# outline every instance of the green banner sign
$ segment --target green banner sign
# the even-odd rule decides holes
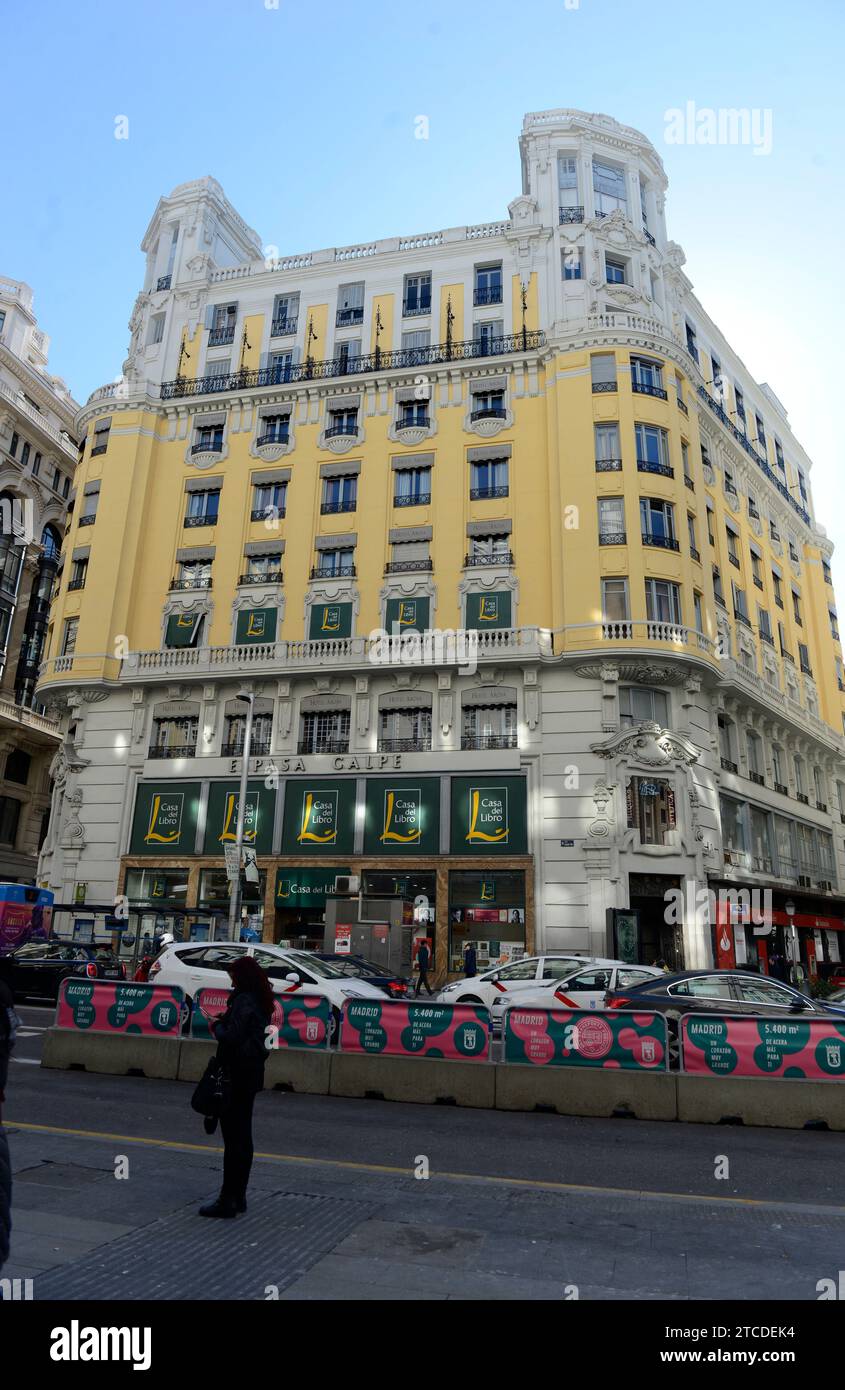
[[[167,621],[165,641],[165,647],[170,648],[192,645],[194,640],[201,615],[192,613],[171,614]]]
[[[327,895],[334,891],[335,876],[351,873],[349,867],[330,867],[312,869],[294,868],[286,869],[281,867],[277,872],[275,894],[276,906],[280,908],[311,909],[321,914],[325,909]]]
[[[236,644],[265,643],[275,642],[277,626],[277,610],[273,608],[259,608],[240,611],[237,616],[236,629]]]
[[[328,603],[316,602],[311,606],[309,629],[309,640],[325,640],[333,638],[342,638],[350,636],[352,631],[352,613],[353,605],[349,603]]]
[[[499,628],[510,628],[512,624],[512,595],[510,589],[482,594],[471,593],[466,595],[466,613],[465,626],[469,629],[481,630]]]
[[[430,599],[426,597],[414,598],[388,599],[386,603],[385,618],[385,628],[390,636],[412,631],[423,632],[430,627]]]
[[[174,782],[159,784],[138,784],[130,848],[131,854],[193,854],[195,850],[196,829],[200,790],[200,784],[196,782]]]
[[[239,801],[239,784],[235,782],[212,783],[210,787],[203,852],[221,854],[224,844],[235,844]],[[260,854],[271,853],[275,802],[275,791],[267,789],[262,781],[248,782],[244,821],[244,844]]]
[[[452,778],[451,853],[456,854],[522,854],[527,852],[526,782],[523,777],[491,777],[487,778]]]
[[[369,854],[418,853],[435,854],[439,852],[440,800],[440,782],[436,779],[414,779],[395,781],[384,778],[366,780],[365,852]]]
[[[536,1066],[555,1065],[647,1071],[667,1070],[668,1052],[666,1021],[662,1014],[537,1008],[523,1007],[516,1005],[506,1010],[504,1035],[506,1063],[528,1063]]]
[[[355,806],[355,779],[336,780],[290,781],[286,787],[283,834],[283,853],[293,856],[308,854],[352,854],[354,847]]]

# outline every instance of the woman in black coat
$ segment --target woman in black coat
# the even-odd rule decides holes
[[[211,1026],[218,1043],[217,1054],[230,1079],[230,1100],[220,1120],[224,1144],[223,1184],[218,1199],[200,1208],[200,1216],[230,1218],[246,1211],[246,1194],[253,1158],[252,1118],[255,1096],[263,1087],[267,1029],[273,1013],[273,994],[268,978],[252,956],[244,956],[227,968],[234,986],[227,1009]]]

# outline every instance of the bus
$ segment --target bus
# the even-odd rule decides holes
[[[0,883],[0,955],[6,954],[25,943],[49,939],[50,935],[54,895],[51,891],[20,883]]]

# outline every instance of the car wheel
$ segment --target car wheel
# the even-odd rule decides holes
[[[679,1013],[674,1012],[665,1014],[667,1025],[667,1040],[670,1070],[681,1070],[681,1045],[680,1041],[681,1017]]]
[[[181,1020],[180,1025],[180,1033],[184,1036],[190,1035],[190,1028],[193,1005],[193,1000],[191,996],[186,995],[180,1007]]]
[[[465,995],[458,999],[450,1002],[464,1004],[471,1004],[482,1005],[483,1001],[480,997],[471,994],[469,995]]]
[[[340,1010],[333,1006],[331,1012],[331,1016],[329,1024],[328,1043],[330,1047],[336,1047],[339,1043],[342,1015]]]

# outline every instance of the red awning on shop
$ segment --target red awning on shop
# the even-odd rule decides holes
[[[771,919],[776,925],[789,926],[790,922],[799,928],[826,930],[845,931],[845,920],[838,918],[812,913],[795,913],[791,919],[787,915],[782,909],[771,909]]]

